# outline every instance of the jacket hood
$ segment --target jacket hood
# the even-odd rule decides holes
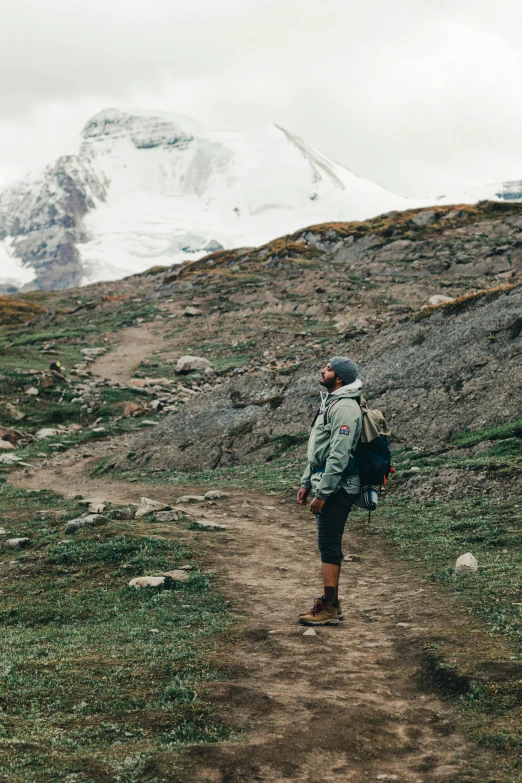
[[[321,405],[320,412],[324,412],[329,405],[335,400],[344,399],[353,399],[361,396],[362,384],[358,378],[354,383],[342,387],[332,394],[325,392],[321,392]]]

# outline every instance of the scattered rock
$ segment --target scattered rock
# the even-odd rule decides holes
[[[49,428],[44,428],[37,431],[36,436],[35,436],[37,440],[41,440],[58,435],[61,432],[57,429]]]
[[[25,390],[25,393],[31,396],[37,396],[39,393],[38,389],[34,387],[29,387],[29,388]]]
[[[178,510],[173,510],[169,511],[162,511],[154,513],[154,519],[159,522],[167,523],[180,521],[183,517],[183,513]]]
[[[24,437],[23,433],[17,430],[0,426],[0,438],[5,442],[15,445],[21,441]]]
[[[211,368],[211,363],[206,358],[189,355],[184,355],[177,362],[175,370],[178,373],[188,373],[199,370],[204,370],[207,368]]]
[[[207,498],[203,495],[185,495],[178,498],[176,502],[178,504],[185,504],[183,503],[189,504],[200,503],[204,502]]]
[[[170,571],[160,573],[162,577],[170,578],[174,581],[181,582],[189,582],[190,576],[186,570],[178,569]]]
[[[193,523],[199,528],[207,530],[223,531],[229,529],[229,526],[218,523],[205,520],[197,520]]]
[[[144,587],[157,587],[165,583],[165,576],[144,576],[142,577],[137,577],[130,580],[128,584],[131,587],[139,588]]]
[[[8,539],[6,543],[9,548],[14,549],[19,549],[26,548],[29,544],[31,540],[27,537],[16,538]]]
[[[0,463],[3,464],[12,464],[21,462],[22,458],[13,454],[9,452],[0,456]]]
[[[471,554],[473,553],[468,552],[457,559],[455,567],[455,573],[473,573],[478,571],[478,564],[476,558]]]
[[[134,402],[129,402],[125,404],[123,412],[123,418],[133,418],[141,416],[145,413],[145,408],[141,404]]]
[[[438,294],[439,295],[434,295],[430,297],[428,301],[429,305],[437,305],[445,303],[454,301],[454,298],[449,296]]]
[[[106,518],[98,514],[91,514],[74,519],[67,522],[64,529],[64,534],[74,534],[79,530],[84,527],[94,526],[106,521]]]
[[[202,313],[201,309],[191,306],[187,306],[183,312],[183,316],[188,317],[193,317],[201,315]]]
[[[317,636],[317,633],[314,628],[309,628],[303,632],[303,636]]]
[[[150,513],[160,511],[167,511],[171,510],[171,506],[167,504],[144,497],[142,497],[139,504],[135,514],[136,519],[140,518]]]
[[[2,527],[1,529],[0,527],[0,535],[6,535],[7,531]]]
[[[129,386],[131,386],[139,388],[143,388],[147,386],[147,382],[143,379],[139,378],[132,378],[129,382]]]
[[[105,504],[103,503],[90,503],[88,509],[91,514],[102,514],[105,508]]]
[[[218,490],[210,490],[204,495],[205,500],[215,500],[230,497],[229,493]]]
[[[13,444],[9,442],[2,439],[0,439],[0,450],[10,450],[14,449],[14,448]]]

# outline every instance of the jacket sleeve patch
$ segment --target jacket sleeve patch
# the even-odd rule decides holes
[[[340,426],[339,433],[345,435],[349,435],[350,433],[350,428],[348,425],[344,424]]]

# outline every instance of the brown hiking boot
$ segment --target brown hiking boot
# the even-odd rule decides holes
[[[338,600],[335,605],[337,609],[337,620],[343,620],[344,616],[341,605],[341,601]],[[308,609],[299,613],[298,617],[302,617],[311,614],[312,610]],[[312,609],[316,606],[317,602],[324,600],[320,597],[315,599]]]
[[[332,602],[326,602],[323,598],[319,598],[314,602],[314,606],[307,614],[299,616],[298,622],[302,625],[314,626],[339,625],[339,620],[337,615],[338,607]]]

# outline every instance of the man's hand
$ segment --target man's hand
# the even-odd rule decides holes
[[[297,502],[302,505],[305,505],[307,501],[307,497],[309,493],[309,489],[305,487],[302,487],[299,491],[297,495]]]
[[[315,497],[314,498],[311,503],[310,508],[311,513],[315,515],[320,514],[323,508],[326,501]]]

